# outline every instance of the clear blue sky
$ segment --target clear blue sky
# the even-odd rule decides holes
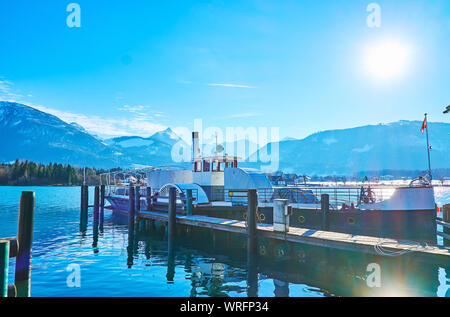
[[[317,131],[402,120],[422,120],[425,112],[430,113],[430,121],[450,122],[450,117],[441,113],[450,102],[450,0],[334,1],[227,0],[121,1],[78,0],[81,10],[81,28],[68,28],[66,7],[71,1],[50,1],[0,1],[0,99],[15,100],[47,110],[69,121],[73,119],[99,135],[141,133],[144,137],[166,126],[192,128],[194,118],[203,118],[203,126],[250,126],[263,127],[280,126],[281,137],[290,136],[300,138]],[[408,51],[408,62],[390,78],[379,78],[367,68],[367,47],[388,40]],[[373,1],[381,6],[381,28],[369,28],[366,23],[367,15],[366,8]]]

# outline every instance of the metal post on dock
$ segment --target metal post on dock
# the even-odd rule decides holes
[[[186,215],[192,215],[193,213],[193,193],[192,189],[187,189],[186,192]]]
[[[448,224],[450,224],[450,204],[447,204],[443,206],[443,221]],[[443,226],[443,233],[450,236],[450,228],[446,227],[448,226]],[[444,243],[444,246],[450,246],[450,240],[445,238],[443,239]]]
[[[23,191],[21,196],[19,213],[18,236],[18,251],[16,259],[15,274],[15,283],[17,290],[17,297],[30,297],[30,283],[31,263],[31,259],[33,235],[34,222],[35,204],[35,191]]]
[[[329,230],[329,211],[330,207],[329,200],[329,195],[327,194],[322,194],[321,197],[321,202],[322,222],[322,230],[326,231]]]
[[[168,230],[169,244],[173,239],[176,235],[176,194],[177,196],[176,188],[172,187],[169,190],[169,196],[168,217]]]
[[[9,264],[10,242],[7,240],[0,240],[0,297],[7,297],[8,293],[8,276]]]
[[[103,183],[100,188],[100,229],[103,230],[104,216],[105,198],[105,186]]]

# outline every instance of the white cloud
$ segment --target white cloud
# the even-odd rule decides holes
[[[0,78],[0,100],[13,101],[15,101],[19,99],[24,97],[24,96],[15,92],[14,91],[12,87],[14,84],[13,82],[6,80],[4,80]]]
[[[81,114],[53,109],[42,106],[30,106],[39,110],[56,116],[67,123],[75,122],[84,127],[87,131],[102,137],[112,137],[137,135],[142,136],[151,135],[167,128],[166,126],[149,121],[149,117],[136,116],[132,118],[126,118],[118,119],[95,116],[88,116]]]
[[[332,145],[330,144],[338,143],[338,140],[332,137],[330,138],[324,139],[323,142],[324,143],[327,145]]]
[[[253,117],[260,116],[260,114],[252,113],[237,113],[239,114],[234,114],[227,117],[230,118],[240,118]]]
[[[141,112],[147,108],[149,107],[140,105],[136,106],[125,105],[121,107],[117,110],[124,111],[125,111],[133,113],[137,113]]]
[[[246,88],[253,89],[257,88],[257,87],[245,85],[236,84],[224,83],[209,83],[206,85],[214,87],[221,87],[238,88]]]
[[[367,143],[364,147],[360,148],[356,148],[351,150],[354,152],[361,153],[368,152],[374,147],[368,144]]]

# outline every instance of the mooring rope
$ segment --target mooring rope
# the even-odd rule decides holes
[[[378,243],[374,246],[375,252],[380,255],[390,257],[396,257],[404,255],[408,253],[415,252],[419,251],[418,248],[423,246],[418,242],[406,242],[402,243],[410,246],[412,247],[404,250],[395,251],[389,250],[388,250],[383,247],[383,245],[388,244],[392,244],[392,242],[388,241],[384,241]],[[425,243],[425,248],[429,247],[427,243]]]

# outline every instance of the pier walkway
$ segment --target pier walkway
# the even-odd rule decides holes
[[[272,225],[264,224],[258,224],[257,229],[257,236],[287,242],[297,243],[349,251],[360,252],[376,255],[389,256],[411,253],[418,255],[426,260],[430,260],[434,263],[444,263],[444,265],[450,265],[450,248],[432,245],[422,244],[415,242],[348,234],[291,227],[288,233],[275,232]],[[176,223],[178,224],[234,233],[247,234],[247,227],[245,221],[209,217],[198,215],[184,216],[186,215],[176,215]],[[136,213],[137,218],[143,220],[154,220],[164,222],[169,222],[169,217],[167,213],[147,211],[141,211]]]

